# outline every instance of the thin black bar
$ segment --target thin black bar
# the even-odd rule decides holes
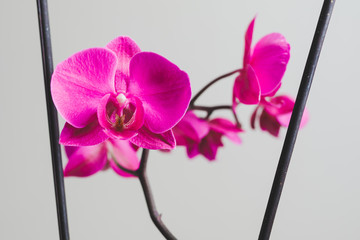
[[[266,210],[263,220],[259,236],[259,240],[265,240],[270,238],[271,231],[284,184],[294,146],[304,110],[311,86],[314,75],[321,50],[335,2],[335,0],[325,0],[322,8],[312,43],[303,74],[297,97],[286,136],[273,183]]]
[[[62,166],[61,149],[58,143],[59,135],[58,119],[57,112],[53,103],[50,91],[50,82],[53,71],[52,49],[51,45],[50,30],[48,8],[47,0],[37,0],[37,6],[39,25],[40,37],[42,54],[43,70],[45,87],[48,121],[50,140],[51,153],[52,157],[53,175],[55,192],[57,211],[59,234],[61,240],[68,240],[69,238],[68,223],[67,214],[63,172]]]

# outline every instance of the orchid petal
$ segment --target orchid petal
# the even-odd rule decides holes
[[[282,84],[282,82],[280,82],[271,92],[264,94],[262,94],[262,97],[273,97],[277,92],[280,88]]]
[[[256,75],[253,69],[250,65],[247,65],[247,67],[246,71],[242,72],[236,79],[234,85],[234,93],[236,97],[241,103],[248,104],[255,104],[259,103],[260,99],[260,86]]]
[[[266,110],[271,114],[274,115],[285,114],[291,112],[292,112],[295,102],[291,97],[284,95],[280,96],[278,96],[270,99],[270,104],[266,106]]]
[[[107,93],[114,92],[114,79],[117,61],[113,52],[103,48],[95,48],[85,50],[75,54],[66,60],[58,64],[52,76],[51,85],[51,92],[54,103],[57,109],[64,119],[73,126],[79,128],[85,127],[89,122],[96,111],[100,99]]]
[[[241,143],[241,140],[238,135],[239,132],[242,132],[242,130],[235,125],[237,124],[234,124],[230,121],[226,119],[221,118],[217,118],[210,121],[209,120],[209,125],[211,129],[211,131],[214,131],[218,133],[221,133],[221,135],[225,135],[227,137],[232,141],[239,144]]]
[[[199,154],[200,154],[199,149],[199,143],[192,141],[191,139],[187,139],[186,148],[188,157],[191,158],[193,158]]]
[[[93,146],[79,147],[65,146],[65,150],[69,160],[64,170],[64,175],[65,177],[69,176],[86,177],[96,173],[105,167],[107,160],[106,149],[105,144],[99,144]]]
[[[137,156],[136,152],[131,145],[129,141],[123,140],[110,140],[112,147],[111,146],[107,147],[113,152],[113,156],[109,159],[110,161],[110,165],[113,169],[115,172],[124,177],[134,177],[134,175],[128,173],[120,169],[114,161],[115,161],[123,167],[127,169],[135,171],[139,168],[140,162]]]
[[[250,23],[247,29],[245,36],[245,49],[244,53],[243,64],[244,68],[250,62],[251,48],[252,39],[254,26],[256,17],[254,17],[252,21]]]
[[[265,110],[263,110],[260,116],[260,126],[262,130],[267,131],[272,135],[276,137],[278,137],[280,129],[280,123],[278,122],[276,117],[270,114]]]
[[[219,146],[223,146],[221,139],[222,134],[212,131],[210,131],[210,132],[201,142],[199,146],[199,150],[209,161],[215,160],[217,152]]]
[[[190,100],[191,94],[189,79],[187,74],[179,69],[178,67],[166,59],[154,53],[146,52],[142,52],[135,55],[130,62],[130,70],[131,80],[128,87],[128,92],[133,95],[139,97],[143,104],[145,112],[145,125],[151,132],[158,133],[162,133],[170,129],[180,121],[187,109]]]
[[[286,114],[277,115],[276,117],[278,121],[281,125],[281,126],[288,127],[289,125],[292,113],[292,111]],[[309,119],[309,114],[307,109],[305,107],[303,114],[299,127],[302,128],[306,125]]]
[[[254,48],[253,53],[251,57],[250,63],[254,70],[258,79],[260,85],[261,91],[261,95],[266,95],[270,93],[273,93],[274,89],[278,86],[285,72],[287,64],[289,60],[290,54],[290,46],[286,40],[284,36],[278,33],[273,33],[267,35],[261,39],[259,41]]]
[[[121,36],[116,38],[106,45],[106,49],[107,48],[113,51],[116,55],[118,59],[116,69],[115,86],[116,92],[126,92],[126,87],[128,83],[130,75],[129,71],[129,67],[130,61],[133,56],[141,51],[137,44],[129,37]]]
[[[186,141],[185,139],[189,138],[197,142],[201,142],[200,141],[209,131],[209,127],[208,122],[204,120],[197,117],[192,111],[188,111],[183,118],[173,129],[174,134],[176,138],[177,144],[178,145],[186,145]]]
[[[172,130],[169,130],[163,133],[159,134],[155,134],[145,127],[142,127],[142,128],[138,130],[138,135],[130,139],[130,142],[140,147],[147,149],[151,149],[155,150],[162,149],[171,149],[175,148],[176,144],[176,143]]]
[[[104,132],[102,127],[99,124],[96,119],[89,124],[83,128],[76,128],[69,124],[70,123],[65,123],[64,127],[60,135],[59,143],[64,145],[75,146],[88,146],[98,144],[103,142],[107,139],[110,138]]]

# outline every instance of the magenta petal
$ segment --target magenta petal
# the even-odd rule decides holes
[[[278,137],[280,129],[280,123],[278,122],[276,117],[266,112],[264,109],[260,116],[260,126],[262,130],[267,131],[272,135],[276,137]]]
[[[235,125],[237,124],[235,124],[230,121],[226,119],[221,118],[217,118],[210,121],[209,122],[209,123],[211,130],[226,136],[227,137],[232,141],[239,144],[241,143],[241,140],[238,135],[239,132],[242,132],[242,130]]]
[[[295,102],[291,97],[284,95],[282,96],[278,96],[270,99],[270,101],[266,107],[265,107],[267,111],[268,112],[273,115],[285,114],[290,112],[291,113],[293,109]]]
[[[113,51],[116,55],[118,60],[116,69],[117,67],[115,82],[115,88],[117,92],[126,92],[126,86],[130,75],[129,71],[129,67],[130,61],[133,56],[141,51],[137,44],[129,37],[125,36],[121,36],[116,38],[106,45],[106,49],[107,48]]]
[[[244,53],[243,64],[244,68],[250,62],[251,48],[252,39],[254,26],[256,17],[254,17],[254,18],[250,23],[247,29],[245,36],[245,49]]]
[[[65,146],[65,150],[69,160],[64,170],[64,176],[69,176],[86,177],[91,175],[95,173],[104,168],[107,161],[107,151],[104,143],[92,146],[80,147]]]
[[[281,125],[282,126],[287,127],[289,126],[290,118],[291,120],[292,110],[291,112],[286,114],[282,114],[277,116],[276,117],[278,121]],[[304,110],[300,125],[300,128],[304,127],[307,123],[309,118],[309,114],[306,108]]]
[[[173,131],[177,141],[177,145],[185,145],[186,143],[187,142],[182,139],[185,138],[189,138],[199,143],[201,139],[206,136],[206,135],[209,131],[209,127],[208,122],[204,120],[197,117],[192,111],[188,111],[181,121],[173,128]],[[179,138],[180,142],[178,140]]]
[[[290,113],[292,112],[294,105],[294,100],[288,96],[284,95],[283,96],[279,96],[271,98],[270,98],[269,102],[266,98],[262,98],[261,103],[269,114],[274,116],[278,116]]]
[[[186,145],[187,153],[188,157],[191,158],[195,157],[196,156],[200,153],[199,150],[199,143],[193,141],[189,139],[188,139],[187,143],[184,145]]]
[[[236,79],[234,85],[234,92],[235,96],[241,103],[246,104],[255,104],[259,103],[260,99],[260,88],[258,80],[256,75],[254,71],[250,65],[247,65],[247,67],[246,71],[242,72]]]
[[[113,52],[103,48],[94,48],[85,50],[75,54],[66,60],[60,63],[56,68],[52,76],[51,85],[51,92],[54,103],[57,109],[64,119],[72,125],[79,128],[85,127],[89,123],[90,119],[96,112],[97,107],[100,100],[106,93],[114,92],[114,79],[117,61]]]
[[[210,132],[201,142],[199,146],[199,150],[209,161],[215,160],[217,152],[219,146],[223,146],[222,142],[221,141],[221,136],[222,134],[214,132],[215,131],[210,131]]]
[[[280,88],[282,84],[281,81],[272,91],[266,94],[262,94],[262,97],[273,97],[277,92]]]
[[[98,144],[105,141],[105,140],[109,138],[104,132],[102,127],[99,124],[96,119],[89,124],[83,128],[76,128],[67,123],[65,123],[64,127],[60,135],[60,139],[59,140],[60,144],[72,146],[88,146]]]
[[[290,46],[286,40],[284,36],[278,33],[274,33],[267,35],[259,40],[259,41],[254,48],[250,63],[254,70],[258,79],[260,85],[261,91],[261,95],[266,95],[274,91],[274,90],[279,84],[285,72],[287,64],[289,60],[290,54]]]
[[[130,142],[138,146],[143,148],[156,150],[161,149],[171,149],[175,148],[176,143],[175,140],[172,130],[170,130],[160,134],[156,134],[150,131],[146,127],[142,127],[138,132],[138,135],[130,139]]]
[[[120,169],[114,162],[115,161],[116,161],[123,167],[130,170],[134,170],[134,171],[138,169],[140,162],[137,156],[136,152],[131,145],[129,141],[123,140],[112,140],[108,141],[113,145],[108,147],[109,151],[112,151],[115,158],[115,159],[110,158],[110,165],[116,173],[117,173],[122,176],[127,177],[134,177],[134,176]]]
[[[191,94],[190,84],[188,76],[185,72],[181,71],[177,66],[166,59],[154,53],[146,52],[142,52],[135,55],[130,62],[130,70],[131,80],[128,87],[128,92],[140,98],[143,103],[145,114],[145,124],[151,132],[158,133],[162,133],[168,130],[178,123],[185,113],[187,109],[190,100]]]

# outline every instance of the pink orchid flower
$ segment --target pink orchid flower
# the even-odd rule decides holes
[[[86,177],[94,174],[101,170],[105,170],[111,167],[118,175],[125,177],[132,177],[134,176],[120,169],[115,162],[128,169],[133,170],[137,170],[140,162],[136,154],[136,152],[129,141],[109,139],[99,144],[91,146],[65,146],[66,153],[69,160],[64,170],[64,177],[72,176],[81,177]]]
[[[87,146],[101,143],[108,139],[118,139],[127,140],[140,147],[151,149],[171,149],[175,147],[175,140],[171,128],[176,125],[186,112],[191,96],[191,90],[188,75],[168,60],[154,53],[148,52],[141,52],[135,42],[128,37],[118,37],[110,42],[105,48],[92,48],[79,52],[57,65],[52,77],[51,86],[51,91],[54,103],[59,112],[66,121],[60,137],[60,144],[75,146]]]
[[[283,96],[271,97],[269,101],[264,98],[261,99],[261,103],[256,108],[251,117],[251,127],[255,130],[255,122],[258,118],[260,127],[263,131],[266,131],[275,137],[279,136],[280,127],[288,127],[295,102],[293,99],[288,96],[283,95]],[[306,109],[305,110],[301,121],[300,128],[304,127],[308,121],[308,113]],[[262,113],[258,117],[258,111],[262,107]]]
[[[251,22],[245,34],[245,48],[243,60],[243,68],[240,72],[240,74],[235,81],[233,91],[233,104],[235,107],[238,101],[245,104],[259,104],[261,97],[269,96],[273,96],[280,87],[281,85],[281,80],[285,72],[290,55],[290,46],[283,35],[276,33],[272,33],[265,36],[258,41],[254,48],[251,48],[252,39],[255,17]]]
[[[221,140],[222,136],[226,136],[235,143],[240,144],[241,140],[238,135],[238,133],[243,131],[227,119],[219,118],[214,119],[210,120],[204,120],[197,117],[192,111],[188,111],[184,117],[173,129],[176,140],[178,145],[182,146],[186,146],[187,150],[187,154],[189,158],[192,158],[200,154],[201,154],[209,160],[215,160],[218,148],[224,146]]]

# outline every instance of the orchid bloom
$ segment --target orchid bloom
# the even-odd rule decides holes
[[[186,146],[187,150],[187,154],[189,158],[192,158],[200,154],[201,154],[209,160],[215,160],[218,148],[224,146],[221,140],[222,136],[226,136],[235,143],[240,144],[241,140],[237,134],[242,131],[241,129],[227,119],[219,118],[214,119],[210,120],[206,120],[198,118],[192,111],[188,111],[184,117],[173,129],[174,133],[177,143],[177,145]]]
[[[240,72],[240,74],[235,81],[233,91],[233,106],[235,107],[238,101],[245,104],[259,104],[261,97],[269,96],[273,96],[280,87],[281,85],[281,80],[285,72],[290,55],[290,46],[283,35],[276,33],[272,33],[265,36],[258,41],[254,48],[251,48],[253,31],[255,21],[255,17],[249,25],[245,35],[245,48],[243,60],[243,68]]]
[[[101,143],[108,139],[116,139],[127,140],[140,147],[151,149],[171,149],[175,147],[175,140],[171,128],[176,125],[186,112],[191,96],[191,90],[188,75],[168,60],[152,52],[141,52],[135,42],[128,37],[118,37],[110,42],[105,48],[91,48],[77,53],[58,64],[52,76],[51,91],[55,106],[66,122],[60,137],[60,144],[75,146],[87,146]]]
[[[97,145],[89,146],[65,146],[65,151],[69,160],[64,170],[64,176],[66,177],[70,176],[85,177],[92,175],[101,170],[104,170],[110,167],[119,175],[125,177],[132,177],[134,176],[120,169],[115,162],[127,169],[134,170],[134,171],[138,169],[140,162],[136,154],[136,152],[129,141],[123,140],[109,139]]]
[[[268,100],[266,98],[262,98],[260,104],[256,108],[251,117],[251,127],[255,130],[255,121],[259,118],[259,123],[261,130],[269,132],[272,136],[279,137],[280,126],[288,127],[293,109],[295,103],[293,99],[288,96],[281,96],[273,97]],[[300,124],[300,128],[306,125],[308,119],[308,113],[306,109],[305,110]],[[261,107],[263,112],[258,117],[258,112]]]

